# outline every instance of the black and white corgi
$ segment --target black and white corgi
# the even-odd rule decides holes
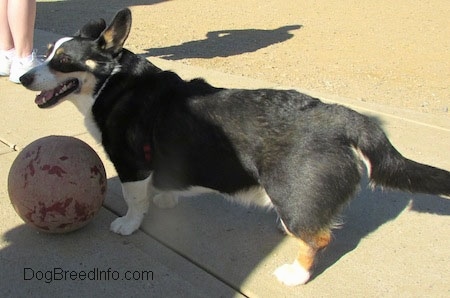
[[[286,232],[299,240],[299,254],[292,264],[286,264],[276,269],[275,274],[280,281],[288,285],[305,284],[309,279],[317,252],[328,245],[331,239],[331,230],[341,208],[354,195],[362,175],[362,161],[366,163],[371,183],[413,192],[450,195],[450,172],[406,159],[393,147],[376,121],[340,105],[326,104],[317,99],[293,90],[275,90],[269,89],[251,90],[215,88],[199,78],[185,82],[175,73],[161,70],[146,60],[123,48],[131,27],[131,11],[126,8],[118,13],[107,28],[103,20],[86,24],[75,36],[60,39],[52,47],[45,62],[22,76],[20,81],[28,89],[42,92],[34,100],[41,109],[51,107],[65,100],[71,100],[85,116],[86,127],[103,145],[118,173],[128,208],[126,215],[112,222],[110,230],[126,236],[138,229],[149,206],[149,193],[154,188],[159,192],[153,199],[158,206],[171,207],[177,203],[177,195],[185,191],[213,191],[223,193],[247,205],[254,204],[275,209]]]

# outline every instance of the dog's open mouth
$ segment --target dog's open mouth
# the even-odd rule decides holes
[[[51,90],[45,90],[36,96],[35,103],[41,108],[45,108],[50,107],[56,104],[63,98],[73,92],[77,90],[79,86],[79,81],[76,79],[69,79],[61,84],[57,87]]]

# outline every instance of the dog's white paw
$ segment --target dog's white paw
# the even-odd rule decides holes
[[[138,229],[142,221],[142,218],[128,216],[126,215],[127,216],[120,217],[116,219],[112,222],[110,226],[110,230],[118,234],[125,235],[129,235],[131,234]]]
[[[156,194],[153,198],[153,203],[157,206],[162,209],[167,209],[174,208],[178,203],[178,197],[171,193],[158,193],[160,194]]]
[[[304,284],[308,281],[311,275],[309,271],[305,269],[296,261],[292,264],[286,264],[281,266],[275,270],[274,274],[280,282],[288,286],[294,286]]]

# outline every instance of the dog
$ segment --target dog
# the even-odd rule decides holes
[[[330,243],[332,230],[341,209],[357,190],[366,165],[371,184],[408,191],[450,196],[450,172],[404,158],[394,147],[376,121],[341,105],[324,103],[318,99],[292,90],[259,89],[255,90],[217,88],[200,79],[185,81],[173,72],[163,71],[145,59],[123,48],[131,28],[131,11],[126,8],[117,13],[108,27],[104,20],[87,23],[75,36],[62,38],[52,45],[43,64],[29,71],[20,78],[22,84],[28,89],[41,92],[34,101],[41,108],[52,107],[65,100],[71,100],[84,115],[87,129],[103,146],[117,171],[128,208],[127,213],[111,223],[111,231],[127,236],[138,229],[149,206],[149,193],[155,189],[154,204],[163,207],[173,207],[182,193],[220,192],[246,205],[256,205],[275,209],[286,232],[299,240],[299,253],[294,262],[280,266],[273,272],[282,283],[292,286],[306,283],[311,276],[316,254]]]

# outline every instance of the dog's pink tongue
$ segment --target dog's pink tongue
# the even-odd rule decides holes
[[[35,99],[35,103],[39,105],[42,104],[43,104],[53,97],[54,95],[54,90],[46,90],[48,91],[43,91],[39,94],[37,95]]]

